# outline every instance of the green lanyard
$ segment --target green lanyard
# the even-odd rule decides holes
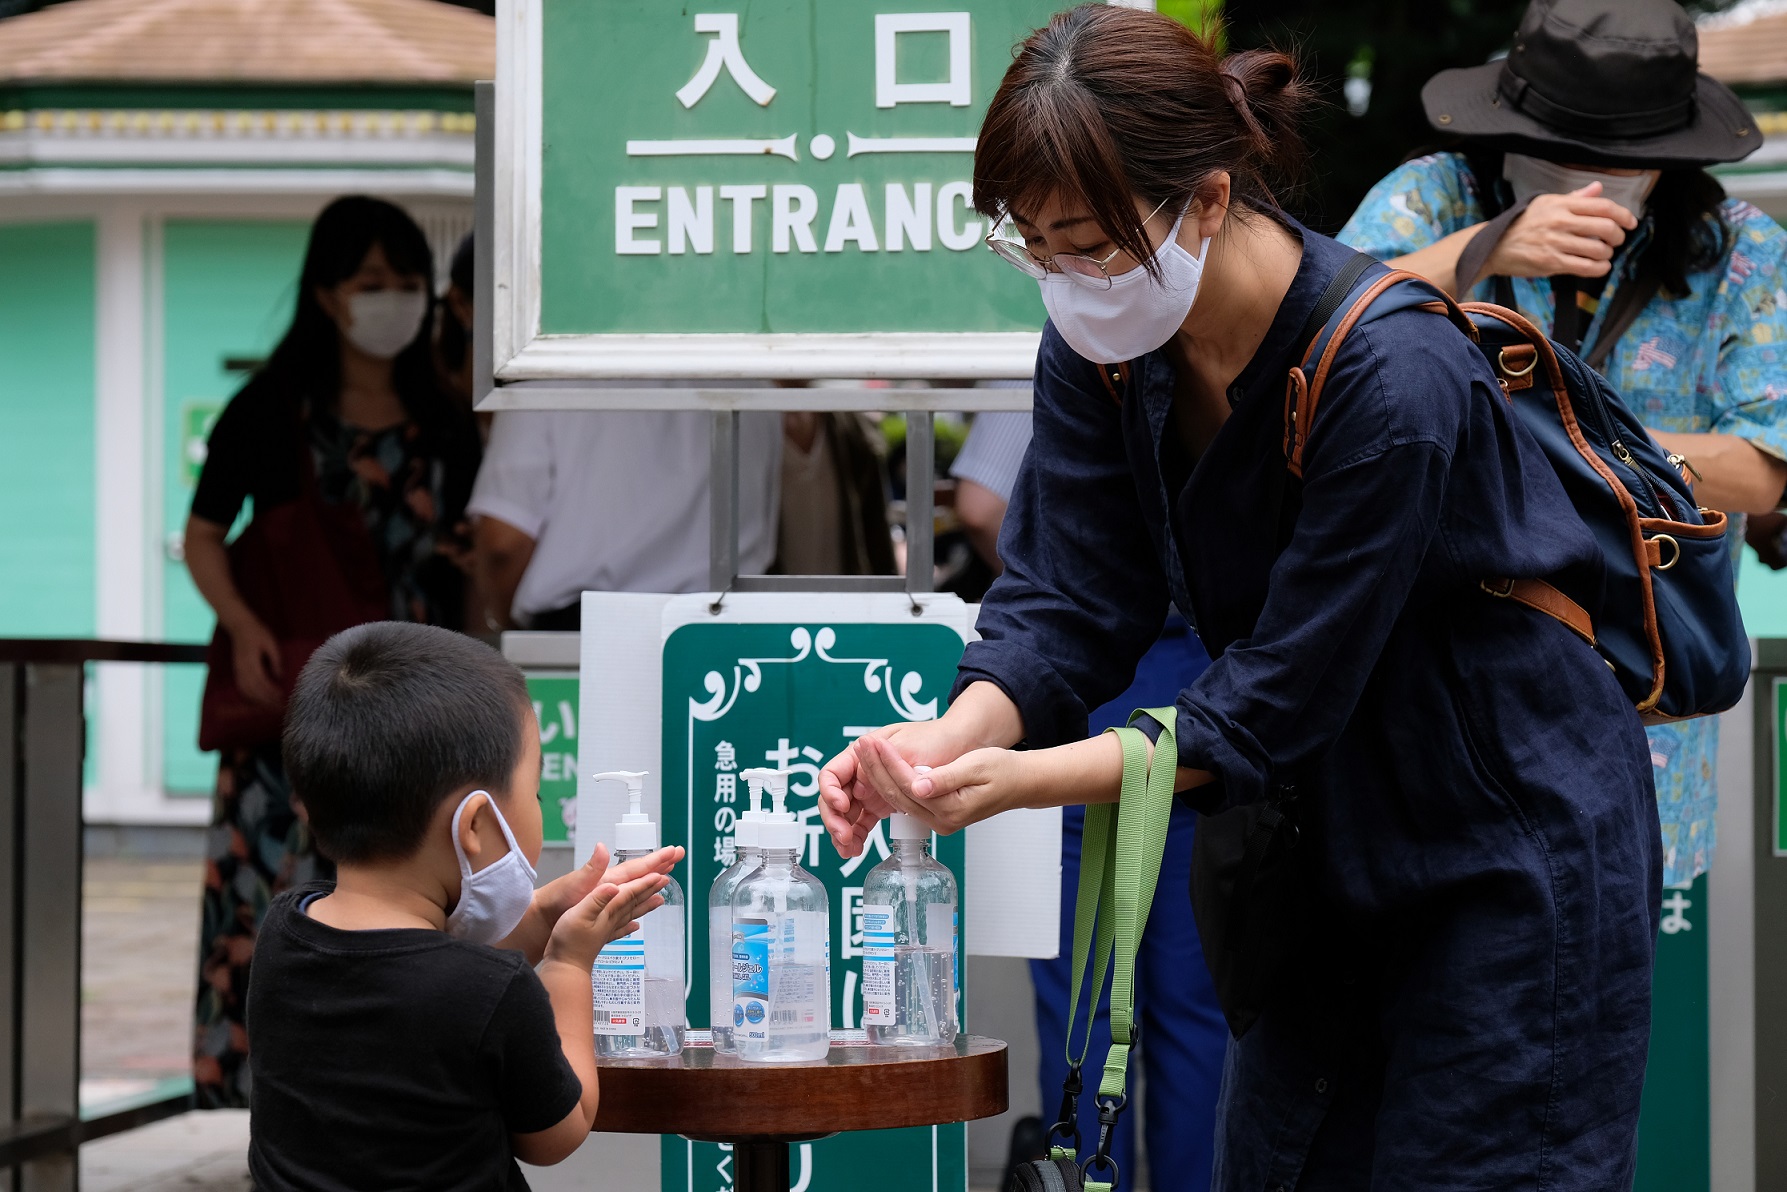
[[[1082,1167],[1085,1174],[1097,1166],[1109,1171],[1109,1182],[1085,1181],[1086,1192],[1110,1192],[1120,1175],[1108,1152],[1116,1120],[1126,1105],[1126,1079],[1130,1052],[1139,1041],[1139,1026],[1134,1020],[1135,960],[1157,886],[1172,804],[1177,765],[1176,708],[1137,710],[1129,724],[1146,716],[1162,726],[1150,766],[1148,737],[1135,727],[1114,728],[1123,751],[1123,776],[1118,804],[1087,807],[1074,931],[1067,1054],[1069,1073],[1058,1130],[1072,1136],[1075,1148],[1052,1147],[1050,1157],[1075,1159],[1081,1141],[1076,1118],[1081,1069],[1088,1051],[1097,1000],[1108,967],[1113,968],[1110,1017],[1112,1042],[1098,1089],[1100,1136],[1095,1150]],[[1076,1054],[1072,1038],[1089,951],[1094,965],[1085,1031]]]

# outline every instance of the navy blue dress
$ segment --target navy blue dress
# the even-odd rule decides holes
[[[1254,801],[1293,776],[1300,791],[1318,929],[1255,1027],[1229,1048],[1218,1130],[1216,1189],[1597,1189],[1629,1187],[1649,1031],[1650,985],[1660,883],[1658,827],[1646,735],[1604,660],[1553,619],[1483,592],[1478,581],[1599,570],[1595,544],[1477,352],[1443,317],[1413,309],[1360,325],[1344,342],[1309,440],[1294,529],[1283,543],[1272,518],[1281,481],[1284,379],[1299,329],[1350,250],[1286,220],[1305,246],[1299,271],[1260,349],[1230,391],[1232,414],[1193,468],[1184,464],[1170,420],[1174,370],[1164,350],[1139,360],[1121,405],[1050,326],[1036,366],[1035,434],[999,539],[1006,572],[988,593],[958,682],[994,681],[1018,704],[1032,748],[1082,738],[1089,711],[1123,691],[1171,602],[1191,615],[1214,663],[1177,699],[1179,763],[1216,776],[1184,797],[1205,813]]]

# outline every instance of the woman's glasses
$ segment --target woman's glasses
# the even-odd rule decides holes
[[[1108,290],[1113,282],[1106,266],[1123,250],[1115,249],[1100,259],[1081,253],[1058,253],[1046,258],[1037,256],[1020,240],[1001,235],[1001,229],[1011,226],[1009,219],[1000,222],[983,242],[1000,258],[1039,282],[1052,272],[1058,272],[1073,282],[1094,290]],[[1143,220],[1151,219],[1167,205],[1164,201]]]

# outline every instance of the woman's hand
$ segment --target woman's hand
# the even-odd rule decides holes
[[[243,616],[234,624],[226,626],[232,645],[234,674],[240,690],[253,702],[275,707],[282,705],[284,697],[280,682],[283,677],[283,665],[278,640],[261,620],[249,613]]]
[[[1032,770],[1032,761],[1048,753],[1030,754],[999,748],[979,748],[966,753],[955,760],[922,773],[907,762],[889,740],[863,737],[858,743],[858,763],[863,779],[892,810],[915,816],[934,831],[947,835],[1007,810],[1027,806],[1040,792]]]
[[[901,758],[906,766],[941,766],[953,761],[973,746],[961,740],[946,719],[888,725],[852,743],[821,770],[819,777],[819,803],[822,819],[842,857],[856,857],[878,821],[900,808],[890,804],[864,771],[861,761],[870,741],[879,741]]]
[[[1600,278],[1609,272],[1614,253],[1638,223],[1634,214],[1611,200],[1601,197],[1601,183],[1593,182],[1577,191],[1556,195],[1538,195],[1508,229],[1489,256],[1483,273],[1488,276],[1549,277],[1562,274]],[[1461,289],[1467,289],[1478,279],[1459,279]]]

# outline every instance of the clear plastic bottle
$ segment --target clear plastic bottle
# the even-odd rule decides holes
[[[863,890],[864,961],[863,966],[863,1024],[870,1044],[918,1046],[952,1045],[957,1035],[958,886],[953,874],[930,854],[931,830],[914,817],[896,813],[889,820],[890,856],[867,875]]]
[[[739,816],[734,826],[735,863],[719,874],[711,886],[709,900],[709,960],[711,1037],[714,1050],[720,1053],[734,1053],[733,1033],[734,1002],[732,978],[733,924],[733,896],[739,883],[759,866],[762,856],[757,834],[763,815],[762,803],[765,783],[773,771],[761,769],[748,769],[740,773],[749,789],[749,809]]]
[[[665,904],[642,917],[638,931],[611,942],[599,954],[592,973],[596,1053],[604,1058],[647,1058],[680,1054],[687,1026],[684,999],[685,948],[685,900],[680,886],[673,877],[661,892]],[[647,855],[658,849],[657,826],[644,814],[642,805],[644,772],[608,772],[595,775],[596,781],[617,780],[628,784],[629,810],[616,825],[612,859],[616,863]]]
[[[830,1038],[829,899],[822,882],[797,864],[807,838],[806,827],[785,810],[787,771],[771,771],[765,780],[775,808],[757,828],[763,853],[761,864],[738,884],[733,897],[733,1042],[738,1058],[749,1062],[780,1063],[820,1060],[828,1054]]]

